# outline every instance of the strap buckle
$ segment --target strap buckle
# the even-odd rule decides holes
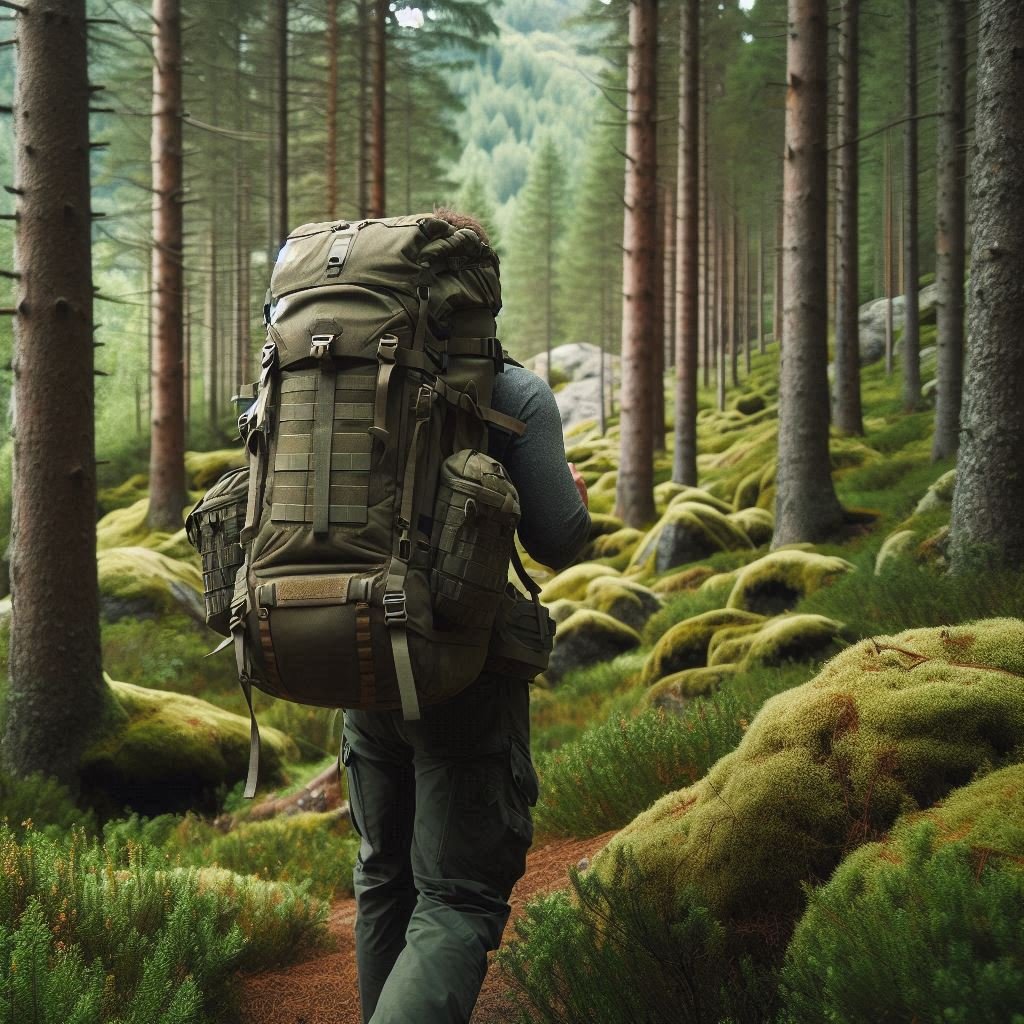
[[[310,354],[318,359],[321,359],[330,353],[330,347],[334,339],[335,335],[331,334],[314,334],[311,338],[311,349]]]
[[[385,593],[383,597],[384,617],[387,626],[408,622],[406,603],[406,595],[404,591]]]
[[[395,335],[385,334],[380,337],[378,344],[378,360],[385,362],[394,362],[396,357],[396,352],[398,345],[398,339]]]
[[[415,403],[415,416],[418,421],[424,421],[430,418],[432,401],[434,393],[434,389],[427,385],[421,385],[418,391]]]

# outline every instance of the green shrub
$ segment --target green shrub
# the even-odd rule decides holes
[[[913,1020],[957,1024],[1023,1024],[1024,958],[1024,767],[1014,766],[994,773],[952,795],[946,803],[923,817],[903,819],[886,842],[865,847],[843,862],[827,886],[815,893],[789,947],[782,979],[787,1023],[814,1024],[824,1021],[852,1024]]]
[[[9,1020],[85,1024],[116,1021],[125,1024],[203,1024],[222,1019],[233,998],[233,981],[236,970],[256,970],[294,958],[321,940],[327,908],[309,898],[307,890],[243,878],[221,869],[194,870],[175,867],[164,855],[133,843],[91,841],[80,827],[61,839],[52,839],[30,830],[20,839],[6,826],[0,828],[0,1015]]]
[[[671,906],[650,900],[649,890],[636,883],[639,871],[626,854],[620,853],[607,881],[593,872],[570,871],[571,891],[561,891],[529,904],[515,927],[517,938],[498,952],[498,963],[512,983],[522,1020],[538,1024],[636,1024],[640,1022],[678,1022],[682,1024],[717,1024],[724,1019],[736,1024],[765,1020],[771,997],[771,987],[759,983],[743,962],[727,959],[723,929],[700,903],[699,894],[686,888],[670,896]]]
[[[69,790],[54,779],[37,774],[24,779],[20,779],[0,771],[0,820],[5,820],[12,833],[22,835],[28,827],[55,837],[78,825],[90,832],[96,832],[96,821],[92,814],[77,807]]]

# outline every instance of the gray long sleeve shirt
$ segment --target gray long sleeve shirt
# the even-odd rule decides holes
[[[519,535],[525,549],[533,559],[554,569],[563,568],[577,557],[589,537],[590,518],[567,465],[560,414],[553,394],[545,381],[525,368],[507,364],[502,374],[496,375],[492,403],[496,410],[527,423],[527,430],[520,438],[492,426],[489,435],[490,454],[504,465],[519,494],[521,513]]]

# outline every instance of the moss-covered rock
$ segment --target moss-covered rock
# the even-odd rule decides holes
[[[743,660],[745,668],[755,664],[777,666],[789,661],[802,661],[827,658],[846,645],[843,639],[843,624],[821,615],[813,614],[791,614],[771,619],[750,636]]]
[[[97,501],[100,511],[105,514],[117,509],[128,507],[148,497],[148,475],[139,473],[132,476],[117,486],[105,488],[99,491]]]
[[[729,608],[740,608],[766,615],[772,615],[792,609],[799,600],[831,582],[840,575],[854,570],[854,565],[841,558],[788,548],[774,551],[740,569],[727,602]]]
[[[733,588],[739,573],[739,569],[727,572],[717,572],[710,575],[698,586],[698,592],[704,595],[710,600],[717,600],[724,607]]]
[[[656,593],[662,595],[674,594],[684,591],[695,590],[710,577],[716,575],[716,571],[709,566],[698,565],[664,576],[651,585],[651,589]]]
[[[751,394],[739,396],[734,403],[734,408],[739,412],[745,416],[750,416],[756,413],[760,412],[766,408],[766,403],[765,398],[760,394],[755,392]]]
[[[185,457],[185,470],[193,490],[206,490],[228,472],[246,465],[247,455],[244,449],[240,448],[203,452],[186,452]]]
[[[707,655],[708,668],[723,665],[739,665],[744,661],[755,636],[766,624],[762,620],[754,623],[725,627],[716,632],[709,643]]]
[[[862,847],[844,860],[826,885],[815,892],[787,950],[783,981],[787,1020],[807,1024],[825,1019],[861,1024],[883,1020],[1004,1022],[1019,1016],[1024,977],[1020,938],[1024,920],[1024,765],[1014,765],[991,773],[956,791],[938,807],[901,817],[885,840]]]
[[[900,529],[887,536],[876,556],[874,569],[875,575],[881,575],[897,562],[912,552],[919,537],[916,531],[911,529]]]
[[[643,682],[648,685],[670,675],[686,669],[706,666],[708,649],[712,637],[720,628],[763,622],[763,617],[748,611],[728,609],[719,609],[697,615],[678,623],[666,632],[657,643],[645,662],[642,678]]]
[[[651,616],[661,608],[662,600],[650,589],[635,581],[613,576],[597,578],[588,585],[585,602],[588,607],[605,613],[639,631]]]
[[[733,510],[731,504],[714,496],[704,489],[696,487],[681,487],[669,503],[669,507],[682,504],[686,502],[694,502],[709,506],[725,515],[729,515]]]
[[[575,669],[609,660],[640,645],[640,636],[636,631],[609,615],[592,609],[579,609],[560,624],[556,633],[555,643],[545,678],[552,683],[556,683],[566,674]]]
[[[921,515],[950,506],[952,501],[956,477],[956,470],[952,469],[940,476],[927,490],[916,506],[914,512],[914,516]]]
[[[660,516],[664,513],[670,503],[675,497],[686,489],[683,485],[671,480],[668,480],[656,485],[653,492],[656,513]]]
[[[183,552],[181,556],[175,555],[171,557],[196,557],[184,534],[184,528],[174,533],[152,530],[148,524],[148,496],[129,506],[115,509],[102,517],[97,524],[97,546],[99,550],[127,547],[147,547],[166,553],[170,550]],[[182,525],[188,510],[184,509],[182,516]]]
[[[625,527],[613,533],[601,536],[592,541],[588,546],[586,557],[593,559],[603,559],[617,569],[623,569],[627,566],[632,555],[638,545],[643,539],[644,535],[642,531],[629,527]]]
[[[662,573],[678,566],[706,558],[715,552],[753,548],[750,539],[719,510],[704,502],[684,501],[678,503],[674,501],[637,547],[630,562],[630,568],[649,573],[654,572]]]
[[[678,890],[682,880],[698,894],[718,920],[729,923],[730,942],[768,957],[779,949],[804,907],[805,883],[826,878],[853,848],[884,835],[900,815],[931,806],[977,776],[1024,759],[1024,620],[1002,619],[938,629],[920,629],[861,642],[832,659],[812,681],[771,698],[754,719],[736,750],[720,760],[702,781],[664,797],[619,833],[595,862],[595,871],[611,870],[614,849],[628,849],[654,894]]]
[[[562,598],[580,601],[585,597],[588,585],[595,579],[618,574],[617,570],[606,565],[583,562],[563,570],[546,583],[541,591],[540,598],[546,605]]]
[[[555,623],[559,624],[564,621],[575,612],[583,607],[582,602],[570,600],[565,598],[561,598],[547,605],[548,612]]]
[[[711,694],[739,670],[739,666],[730,663],[682,670],[656,682],[647,692],[647,700],[655,706],[671,711],[680,711],[693,699]]]
[[[590,518],[591,527],[588,540],[593,541],[598,538],[616,533],[624,528],[625,524],[623,520],[613,515],[600,513],[591,513]]]
[[[97,554],[102,616],[108,621],[113,622],[125,617],[148,618],[183,610],[199,622],[205,622],[201,572],[195,564],[173,559],[148,547],[123,547],[102,550]]]
[[[744,507],[726,517],[744,532],[748,537],[753,545],[758,547],[770,543],[774,529],[774,515],[766,509],[754,507]]]
[[[116,811],[127,805],[147,815],[196,807],[213,807],[218,789],[231,786],[246,776],[249,756],[250,721],[194,697],[108,680],[113,700],[106,721],[83,755],[81,766],[83,788],[93,800],[103,801]],[[262,729],[261,734],[261,779],[282,781],[285,761],[299,758],[294,742],[276,729]]]
[[[614,496],[617,485],[617,472],[613,471],[609,471],[601,475],[593,485],[588,487],[588,491],[591,496],[596,495],[605,495],[609,494]]]

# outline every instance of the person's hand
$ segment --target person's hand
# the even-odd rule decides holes
[[[589,508],[589,501],[586,483],[576,467],[575,463],[569,463],[569,468],[573,479],[584,505]]]

